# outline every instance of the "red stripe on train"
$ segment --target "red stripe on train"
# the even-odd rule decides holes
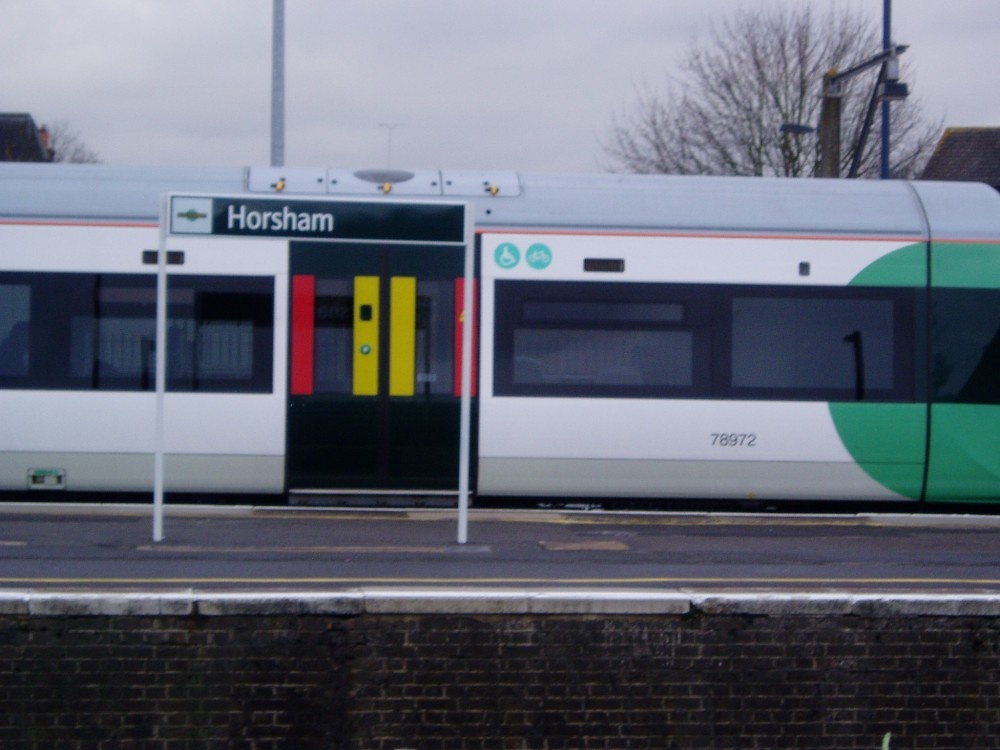
[[[314,391],[315,335],[315,302],[316,278],[312,275],[294,275],[292,281],[291,360],[290,389],[291,395],[311,395]]]

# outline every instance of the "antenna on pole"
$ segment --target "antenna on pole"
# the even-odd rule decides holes
[[[402,124],[398,122],[379,122],[378,127],[387,129],[387,145],[386,168],[391,168],[392,156],[392,133],[395,128]]]
[[[275,167],[284,166],[285,147],[284,142],[284,111],[285,107],[284,96],[284,0],[273,0],[272,43],[272,86],[271,109],[271,166]]]

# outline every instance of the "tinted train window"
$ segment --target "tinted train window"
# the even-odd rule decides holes
[[[155,382],[156,277],[150,274],[0,273],[0,388],[79,390],[154,390]],[[269,278],[171,277],[169,283],[168,390],[226,390],[240,392],[265,392],[271,389],[273,281]]]
[[[823,297],[739,296],[732,299],[732,347],[731,385],[735,392],[766,397],[797,398],[796,393],[811,399],[836,400],[862,400],[869,398],[896,400],[896,320],[895,305],[892,299],[844,298],[830,289]]]
[[[932,304],[932,353],[931,376],[935,401],[990,404],[1000,404],[1000,291],[975,289],[941,289],[933,291]]]
[[[417,279],[415,359],[416,363],[415,395],[450,394],[454,391],[454,368],[455,334],[454,316],[455,304],[455,280]]]
[[[528,387],[553,385],[561,387],[618,386],[675,386],[690,387],[693,383],[693,335],[689,331],[622,330],[594,328],[572,329],[544,329],[523,327],[514,330],[514,385]]]
[[[496,287],[496,317],[494,391],[497,395],[806,400],[839,400],[910,401],[914,399],[914,290],[895,289],[641,284],[605,284],[558,282],[497,282]]]
[[[442,280],[418,279],[416,289],[414,355],[415,363],[415,395],[451,394],[453,390],[454,314],[455,283],[453,279]],[[316,393],[332,393],[351,394],[353,389],[354,278],[318,278],[316,282],[315,314],[315,354],[314,387]]]
[[[29,325],[30,317],[31,285],[26,283],[0,283],[0,378],[23,378],[28,374],[29,364]]]
[[[155,335],[155,278],[150,275],[45,273],[0,274],[0,386],[8,388],[110,390],[140,390],[152,387],[154,380],[153,352]]]
[[[509,282],[496,284],[497,350],[494,387],[498,395],[556,395],[648,397],[662,396],[691,397],[704,393],[707,387],[708,337],[704,310],[710,309],[702,298],[702,288],[639,284],[598,285],[583,283],[537,283]]]
[[[70,318],[69,374],[72,380],[80,383],[88,381],[93,389],[131,390],[152,388],[155,382],[155,282],[148,278],[138,277],[129,280],[110,275],[96,277],[93,311],[79,310]]]
[[[352,393],[353,371],[353,278],[319,278],[316,282],[315,311],[315,359],[314,385],[316,393]]]
[[[174,276],[169,278],[168,297],[168,358],[167,377],[168,389],[174,391],[215,391],[253,393],[272,391],[273,355],[273,280],[269,277]]]
[[[679,323],[683,321],[685,307],[679,303],[663,303],[632,300],[610,301],[555,301],[526,299],[523,305],[523,319],[528,322],[554,322],[583,323],[587,322],[601,324],[628,322],[645,324],[654,323]]]

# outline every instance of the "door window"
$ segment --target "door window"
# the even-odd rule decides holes
[[[310,345],[308,336],[298,338],[292,361],[313,369],[312,390],[305,386],[303,394],[378,395],[387,387],[389,395],[420,397],[454,394],[455,318],[455,281],[451,279],[417,279],[402,276],[390,277],[388,287],[388,309],[384,311],[377,277],[315,278],[313,304],[311,313],[313,328],[312,357],[304,356],[301,349]],[[383,338],[387,340],[387,347],[380,344]]]

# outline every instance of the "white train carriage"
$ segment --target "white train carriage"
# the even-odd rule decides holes
[[[159,243],[156,225],[127,225],[115,221],[99,225],[53,224],[46,221],[1,225],[3,265],[0,275],[0,392],[0,487],[14,489],[62,487],[79,491],[138,491],[150,488],[153,469],[156,277],[149,259]],[[203,253],[195,240],[185,249],[183,270],[170,276],[168,346],[169,354],[165,442],[171,486],[175,491],[283,492],[286,367],[282,350],[287,347],[287,248],[279,243],[257,242],[240,248],[214,247]]]
[[[277,198],[288,203],[362,198],[386,206],[468,203],[475,219],[479,322],[475,345],[473,487],[479,497],[1000,501],[1000,195],[982,185],[891,182],[613,176],[572,177],[434,172],[248,169],[163,170],[47,165],[0,165],[0,490],[147,491],[152,487],[157,225],[161,196],[168,193]],[[464,319],[461,244],[434,235],[405,241],[262,236],[249,232],[227,237],[170,236],[167,306],[165,426],[166,486],[172,492],[417,494],[454,491],[458,469],[461,332]]]

